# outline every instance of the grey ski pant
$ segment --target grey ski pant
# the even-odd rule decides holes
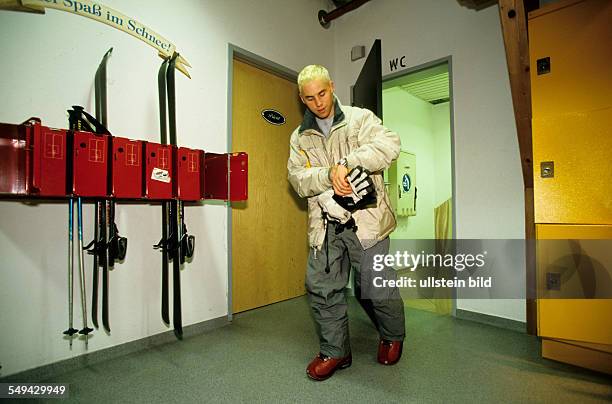
[[[347,228],[334,222],[328,222],[326,240],[327,244],[319,251],[310,250],[306,278],[306,286],[313,317],[315,321],[320,343],[320,352],[331,357],[346,357],[350,352],[350,348],[346,297],[345,291],[349,278],[350,270],[354,270],[355,294],[360,303],[378,330],[381,337],[390,340],[403,340],[405,336],[405,327],[404,306],[397,287],[375,288],[371,286],[374,277],[381,276],[385,279],[396,279],[395,271],[389,267],[380,272],[373,272],[373,257],[377,254],[387,254],[389,250],[389,239],[382,240],[371,248],[364,250],[352,228]],[[329,263],[329,272],[325,271]]]

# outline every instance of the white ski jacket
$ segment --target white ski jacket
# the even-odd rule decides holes
[[[311,111],[306,110],[303,122],[291,135],[288,165],[288,179],[299,196],[308,198],[309,231],[308,231],[310,247],[320,250],[325,238],[326,224],[316,196],[333,187],[329,177],[329,168],[343,158],[347,159],[349,170],[357,166],[361,166],[370,172],[377,192],[376,206],[356,211],[352,214],[357,226],[357,235],[364,249],[371,247],[388,236],[396,228],[396,221],[384,183],[383,173],[399,155],[400,147],[400,140],[397,134],[382,126],[380,119],[367,109],[343,106],[336,99],[333,123],[328,137],[323,136]]]

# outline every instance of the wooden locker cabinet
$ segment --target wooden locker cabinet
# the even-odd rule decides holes
[[[600,292],[612,278],[612,198],[612,76],[609,72],[612,64],[612,24],[612,2],[605,0],[563,0],[543,7],[529,14],[529,37],[531,74],[535,220],[536,224],[538,293],[551,297],[547,277],[549,273],[566,274],[561,279],[559,297],[569,290],[582,292],[588,297],[597,286]],[[539,298],[538,303],[538,334],[542,339],[542,353],[544,357],[612,374],[612,298],[603,299],[569,299]],[[592,249],[587,239],[609,240],[610,248]],[[560,239],[558,245],[539,241],[548,239]]]

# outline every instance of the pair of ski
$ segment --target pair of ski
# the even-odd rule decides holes
[[[183,334],[182,323],[180,267],[186,259],[192,257],[195,244],[195,237],[188,234],[184,219],[184,203],[177,198],[170,201],[162,201],[162,239],[153,247],[162,251],[162,276],[161,311],[162,319],[166,324],[170,324],[169,313],[169,259],[173,265],[173,321],[174,333],[178,339],[182,339]],[[177,145],[176,130],[175,76],[175,62],[179,54],[175,53],[171,58],[163,61],[158,73],[158,89],[160,113],[160,144],[165,144]],[[177,172],[175,163],[174,173],[175,177]]]
[[[74,221],[74,206],[75,198],[70,198],[69,205],[69,248],[68,281],[69,327],[64,333],[69,339],[72,347],[72,338],[77,332],[85,336],[85,343],[87,349],[88,335],[94,330],[88,327],[87,318],[85,278],[83,251],[85,250],[94,255],[93,272],[92,307],[92,324],[97,328],[98,299],[99,265],[103,268],[102,312],[103,324],[106,330],[110,333],[110,328],[108,316],[108,276],[109,266],[113,266],[115,260],[124,260],[127,249],[127,238],[119,236],[115,222],[115,205],[113,200],[100,200],[96,202],[94,240],[84,247],[83,242],[82,198],[76,197],[77,209],[80,290],[83,321],[83,328],[79,331],[73,328],[73,291],[74,287],[73,272],[74,235],[73,231]],[[69,117],[69,127],[71,131],[88,131],[94,133],[111,135],[106,128],[106,62],[112,51],[112,47],[104,56],[96,73],[95,82],[96,113],[102,124],[78,106],[73,106],[73,109],[68,111]],[[109,145],[109,157],[112,152]]]
[[[99,269],[102,268],[102,322],[105,329],[110,333],[109,312],[109,268],[114,266],[115,260],[124,260],[127,249],[127,238],[119,236],[115,220],[115,202],[111,200],[96,200],[94,238],[85,248],[93,257],[92,310],[92,321],[95,327],[99,329],[98,318],[98,311]],[[95,133],[111,134],[107,129],[107,104],[106,69],[107,61],[114,48],[110,48],[105,54],[95,74],[95,113],[98,121],[93,123],[93,129]],[[112,160],[112,149],[109,144],[108,165]]]

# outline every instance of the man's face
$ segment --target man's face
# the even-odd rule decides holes
[[[303,84],[301,93],[299,94],[302,101],[308,108],[311,112],[321,119],[324,119],[329,117],[333,110],[334,104],[334,98],[333,96],[334,86],[333,82],[320,79],[316,79]]]

